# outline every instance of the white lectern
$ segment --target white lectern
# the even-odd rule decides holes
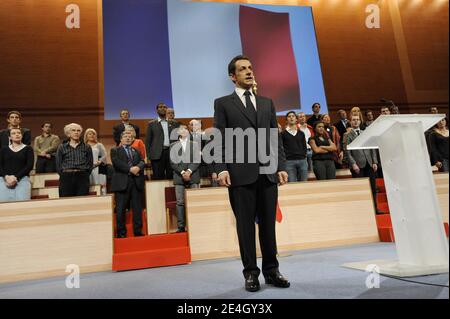
[[[395,238],[398,260],[374,260],[361,263],[353,263],[342,266],[366,270],[366,266],[374,264],[379,267],[380,273],[398,276],[414,276],[449,272],[449,247],[444,228],[439,206],[425,139],[424,132],[442,119],[445,115],[382,115],[348,146],[348,150],[379,148],[381,163]]]

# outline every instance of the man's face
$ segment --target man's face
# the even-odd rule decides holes
[[[130,145],[132,142],[132,136],[131,132],[127,131],[125,131],[122,136],[121,139],[121,144],[124,145]]]
[[[359,116],[357,116],[353,115],[351,118],[351,125],[353,129],[356,129],[360,127],[360,123],[361,123]]]
[[[373,121],[374,117],[372,112],[369,112],[366,114],[368,121]]]
[[[127,122],[129,119],[129,112],[125,110],[123,110],[122,112],[121,110],[120,116],[121,120],[125,122]]]
[[[345,111],[341,111],[339,114],[341,120],[343,120],[347,119],[347,115]]]
[[[82,131],[80,127],[73,126],[75,127],[70,128],[69,133],[69,138],[75,141],[79,141],[81,136],[81,133]]]
[[[298,122],[302,125],[304,125],[306,122],[306,117],[305,113],[299,113],[298,116]]]
[[[297,123],[297,118],[295,114],[296,113],[289,113],[289,115],[287,117],[287,123],[290,125],[296,125]]]
[[[178,133],[182,138],[186,138],[188,136],[189,132],[186,126],[185,125],[181,125],[178,129]]]
[[[312,109],[315,114],[318,114],[320,111],[320,104],[317,103],[313,105]]]
[[[157,107],[157,112],[158,116],[162,117],[160,118],[164,118],[166,117],[167,107],[165,104],[159,104]]]
[[[192,120],[191,122],[190,120],[189,126],[189,130],[192,132],[199,132],[201,129],[201,122],[197,120]]]
[[[175,118],[175,114],[173,109],[171,108],[167,108],[166,113],[166,118],[169,120],[173,120]]]
[[[12,127],[18,127],[20,125],[21,121],[20,115],[12,113],[14,114],[10,114],[9,119],[8,117],[7,121]]]
[[[430,113],[433,114],[438,114],[438,110],[437,107],[433,107],[430,109]]]
[[[51,132],[51,124],[47,123],[42,127],[42,132],[46,134],[50,134]]]
[[[390,115],[390,111],[388,107],[385,107],[381,109],[381,114],[384,115]]]
[[[253,73],[251,62],[247,60],[239,60],[235,62],[236,67],[235,74],[232,74],[231,77],[232,81],[234,81],[236,86],[240,88],[242,88],[248,90],[252,88],[254,82],[254,78]]]

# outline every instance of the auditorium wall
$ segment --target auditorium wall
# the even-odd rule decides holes
[[[436,0],[413,1],[399,0],[357,0],[239,1],[227,0],[222,2],[265,3],[312,6],[323,75],[328,103],[333,120],[338,109],[358,105],[364,109],[371,108],[378,112],[381,97],[394,100],[403,113],[426,113],[428,105],[437,105],[443,112],[448,113],[448,1]],[[64,124],[78,121],[84,128],[91,127],[97,128],[104,143],[110,144],[112,127],[115,121],[103,121],[103,93],[102,28],[102,0],[1,0],[0,5],[0,128],[6,127],[5,116],[10,109],[20,109],[24,117],[22,126],[31,128],[34,136],[40,132],[40,123],[49,120],[55,124],[55,132],[61,135]],[[76,3],[81,10],[80,29],[68,29],[65,24],[68,14],[64,11],[69,3]],[[380,29],[370,29],[366,27],[366,7],[370,4],[378,4],[380,11]],[[146,120],[137,121],[145,133]],[[212,125],[212,119],[205,119],[205,125]]]

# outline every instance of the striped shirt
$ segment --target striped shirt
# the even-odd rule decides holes
[[[90,173],[93,168],[93,157],[92,148],[81,141],[75,148],[71,146],[69,142],[65,142],[58,147],[56,154],[56,166],[59,173],[66,169],[78,169],[86,171]]]

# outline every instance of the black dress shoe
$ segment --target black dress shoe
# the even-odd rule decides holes
[[[260,284],[257,276],[252,274],[248,276],[248,277],[245,281],[245,289],[250,292],[255,292],[259,290],[260,290]]]
[[[126,238],[127,237],[126,234],[125,234],[121,233],[123,234],[119,234],[118,233],[117,238]]]
[[[140,237],[145,235],[141,232],[137,233],[136,234],[135,232],[134,237]]]
[[[278,271],[274,272],[276,273],[270,274],[265,276],[265,280],[266,284],[270,284],[276,286],[274,287],[286,288],[290,287],[290,282]]]
[[[181,233],[185,232],[185,228],[183,227],[179,227],[176,232],[177,233]]]

